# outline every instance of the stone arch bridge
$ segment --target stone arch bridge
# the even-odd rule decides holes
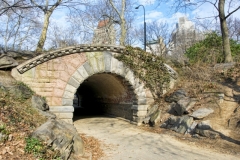
[[[76,46],[68,47],[42,54],[29,60],[18,66],[12,70],[12,75],[16,80],[24,82],[26,84],[36,93],[46,98],[48,104],[51,112],[55,113],[57,117],[72,124],[73,114],[77,107],[89,107],[88,110],[93,111],[104,111],[104,113],[127,119],[138,124],[140,124],[146,115],[151,103],[154,102],[153,97],[149,89],[145,88],[143,83],[137,78],[136,78],[131,70],[125,66],[123,62],[117,60],[113,55],[120,54],[124,54],[125,47],[119,46],[115,46],[109,45],[105,46],[91,45],[80,45]]]

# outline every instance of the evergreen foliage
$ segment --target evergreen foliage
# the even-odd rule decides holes
[[[206,38],[204,40],[200,41],[189,48],[187,50],[185,54],[189,59],[190,63],[204,62],[205,63],[211,64],[218,63],[222,63],[224,62],[223,47],[222,40],[221,36],[217,33],[216,32],[212,32],[207,34],[206,33]],[[239,61],[240,59],[240,44],[239,44],[235,41],[231,39],[230,42],[231,50],[234,61]]]

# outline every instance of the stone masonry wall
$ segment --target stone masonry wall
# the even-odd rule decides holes
[[[46,98],[47,101],[49,106],[60,106],[62,105],[62,101],[63,95],[69,79],[76,70],[76,68],[79,68],[85,61],[86,63],[86,55],[87,54],[84,53],[80,54],[75,54],[69,55],[48,61],[37,66],[36,67],[29,70],[23,74],[22,75],[17,72],[15,68],[12,74],[17,80],[22,81],[28,85],[33,91],[42,96]]]
[[[68,54],[51,59],[47,60],[41,57],[47,57],[49,53],[35,57],[32,61],[28,61],[24,64],[22,64],[16,68],[12,70],[12,76],[16,79],[25,83],[34,91],[41,96],[45,97],[50,107],[50,111],[54,113],[60,118],[65,120],[69,122],[72,122],[74,108],[73,107],[73,103],[74,95],[77,89],[82,82],[86,79],[94,74],[99,73],[113,73],[118,75],[122,77],[127,81],[128,81],[136,95],[136,98],[133,103],[134,104],[131,108],[133,115],[132,120],[137,123],[141,123],[141,121],[146,114],[150,104],[153,102],[152,94],[149,90],[144,88],[144,84],[138,79],[134,77],[133,72],[129,68],[125,67],[123,63],[114,58],[113,54],[121,54],[116,52],[106,51],[96,51],[75,53],[69,54],[69,48],[67,48]],[[63,51],[58,51],[58,53],[63,53]],[[56,53],[50,53],[53,55]]]

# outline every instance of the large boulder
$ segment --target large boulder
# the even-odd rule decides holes
[[[202,119],[206,117],[210,114],[214,112],[214,110],[210,108],[199,108],[198,110],[194,111],[191,115],[193,118],[198,119]]]
[[[232,63],[219,63],[214,66],[214,70],[218,71],[219,72],[224,72],[229,69],[233,68],[236,63],[234,62],[230,62]]]
[[[33,91],[28,87],[24,84],[22,83],[19,84],[13,87],[9,88],[9,93],[13,95],[14,97],[15,98],[20,100],[23,99],[27,99],[31,98],[31,97],[33,93]]]
[[[33,95],[31,100],[32,104],[33,107],[39,109],[43,111],[49,110],[49,108],[48,104],[47,104],[45,99],[42,97],[35,95]]]
[[[55,119],[56,117],[56,115],[54,113],[50,112],[49,113],[49,108],[48,104],[47,104],[45,99],[42,97],[37,95],[33,95],[31,100],[32,104],[32,108],[33,107],[38,110],[38,113],[42,115],[48,119]]]
[[[156,105],[152,106],[149,110],[148,108],[148,111],[144,119],[143,120],[144,123],[147,124],[151,124],[149,125],[154,126],[156,123],[160,121],[160,117],[161,111],[158,109],[158,105]]]
[[[56,120],[50,119],[52,120],[49,120],[38,128],[32,133],[32,137],[36,138],[43,141],[52,146],[52,148],[59,151],[63,160],[72,159],[81,159],[80,157],[84,155],[84,145],[83,140],[82,140],[74,126],[61,120]]]
[[[146,115],[146,117],[148,117],[158,110],[158,105],[153,105],[152,107],[148,109],[148,111]]]
[[[18,62],[11,57],[8,56],[4,54],[2,55],[0,55],[0,69],[11,68],[16,67],[18,64]]]
[[[181,89],[178,90],[174,92],[170,95],[165,97],[165,101],[167,102],[171,102],[169,103],[173,102],[177,102],[181,99],[185,97],[186,97],[186,93],[185,90]]]
[[[188,116],[189,115],[187,115],[180,117],[172,116],[165,122],[160,126],[163,128],[165,128],[173,130],[179,133],[183,133],[182,134],[186,132],[191,126],[193,122],[193,118]]]
[[[190,109],[195,105],[196,101],[197,100],[187,97],[185,97],[181,99],[173,106],[172,107],[174,108],[172,108],[178,116],[182,116],[184,114],[188,114]]]
[[[193,121],[193,122],[190,127],[189,127],[185,133],[186,134],[193,134],[195,132],[196,126],[199,124],[195,121]]]
[[[213,139],[219,138],[220,136],[221,135],[217,132],[211,130],[207,130],[199,129],[197,128],[195,131],[195,133],[199,134],[199,135]]]
[[[149,123],[152,127],[153,126],[160,121],[160,116],[161,112],[162,111],[158,110],[157,111],[150,115]]]
[[[210,121],[208,120],[204,121],[202,121],[197,124],[197,128],[200,129],[204,130],[208,130],[212,129],[212,126]]]
[[[35,57],[36,55],[37,57],[36,53],[32,52],[26,52],[28,51],[23,52],[19,51],[12,51],[10,50],[6,52],[6,55],[15,59],[22,59],[27,60]]]

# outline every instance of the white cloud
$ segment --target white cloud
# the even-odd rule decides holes
[[[147,18],[149,22],[149,19],[151,21],[156,20],[163,17],[163,13],[158,11],[149,11],[151,12],[147,12],[146,15],[146,20]]]
[[[145,6],[150,5],[151,5],[155,3],[155,0],[139,0],[138,3],[142,5],[147,5]]]
[[[55,10],[52,15],[51,17],[51,21],[49,21],[53,24],[57,24],[57,25],[62,27],[60,28],[64,28],[67,27],[68,23],[67,24],[66,17],[67,19],[66,13],[60,10]]]

